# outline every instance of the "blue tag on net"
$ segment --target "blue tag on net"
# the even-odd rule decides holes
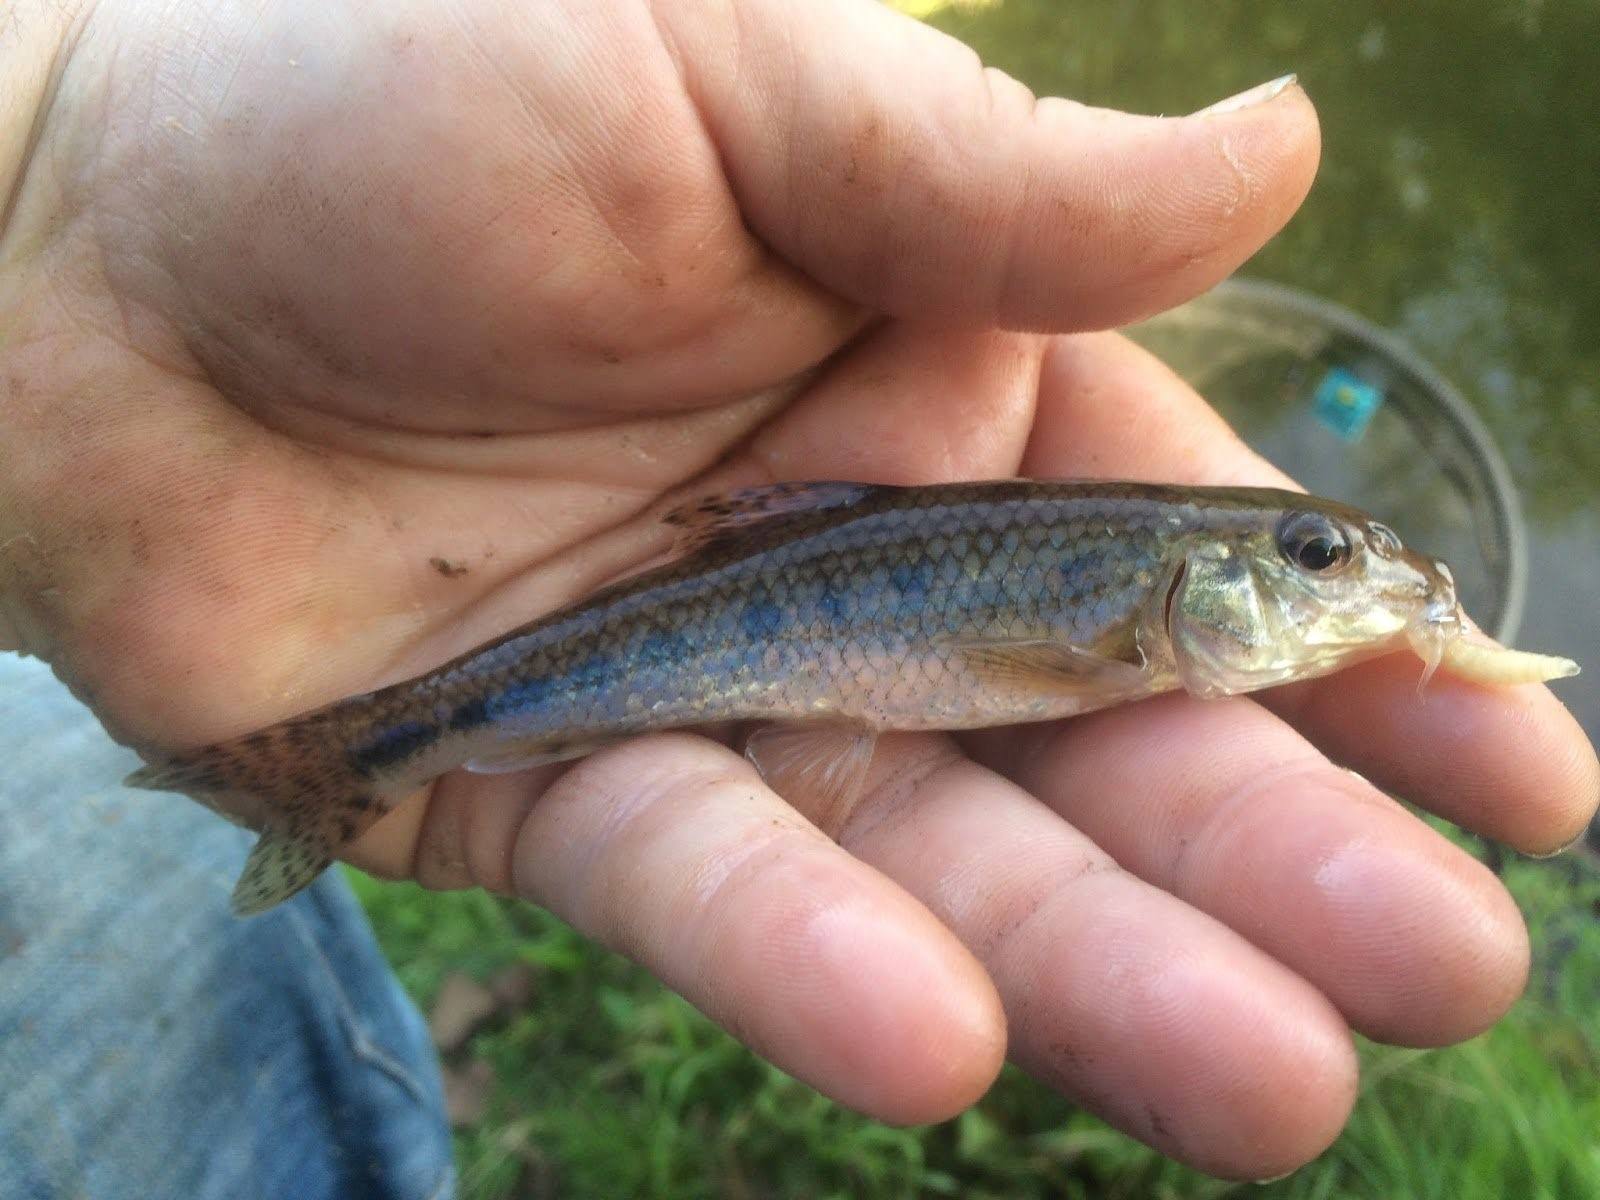
[[[1380,387],[1364,380],[1346,369],[1337,367],[1328,370],[1319,383],[1314,394],[1314,410],[1318,420],[1345,441],[1356,442],[1362,437],[1383,400],[1383,393]]]

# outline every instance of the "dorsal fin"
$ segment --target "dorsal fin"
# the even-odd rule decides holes
[[[823,481],[819,482],[790,482],[743,489],[704,497],[669,511],[662,519],[682,531],[676,549],[681,554],[693,552],[721,542],[737,532],[792,516],[851,505],[878,491],[887,490],[887,486],[848,482]]]

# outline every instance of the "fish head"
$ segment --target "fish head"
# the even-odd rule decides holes
[[[1290,504],[1240,515],[1225,528],[1190,539],[1167,600],[1167,631],[1181,681],[1191,693],[1210,696],[1244,692],[1291,680],[1323,675],[1408,642],[1429,664],[1430,676],[1448,640],[1460,632],[1460,619],[1454,580],[1445,564],[1406,548],[1390,528],[1358,510],[1329,501],[1285,494]]]

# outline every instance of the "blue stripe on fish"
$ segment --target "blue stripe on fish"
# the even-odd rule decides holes
[[[540,707],[553,691],[551,679],[540,677],[516,682],[498,694],[487,697],[483,704],[487,720],[493,721],[526,713]]]
[[[579,688],[598,688],[610,682],[616,673],[617,660],[610,655],[597,652],[576,666],[571,672],[570,683]]]
[[[741,624],[746,636],[755,639],[767,639],[776,635],[784,624],[785,614],[781,606],[769,600],[752,600],[743,610],[741,616]]]
[[[653,629],[640,640],[637,651],[638,664],[642,666],[665,667],[677,664],[689,653],[690,645],[683,635]]]
[[[450,714],[448,724],[451,731],[460,732],[480,727],[489,720],[489,707],[487,699],[479,697],[467,701],[457,706]]]
[[[819,609],[829,620],[839,620],[845,617],[850,610],[850,594],[847,588],[836,588],[830,579],[826,577],[819,581],[820,588],[816,602]]]
[[[907,601],[920,602],[926,598],[930,586],[933,568],[933,564],[925,560],[902,563],[895,566],[890,573],[890,581]]]
[[[368,772],[377,771],[409,757],[427,745],[436,735],[436,726],[419,721],[404,721],[381,731],[370,741],[352,752],[352,762],[358,769]]]

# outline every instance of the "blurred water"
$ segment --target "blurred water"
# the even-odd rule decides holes
[[[1126,0],[1004,0],[938,7],[930,18],[1039,91],[1143,112],[1186,112],[1292,70],[1318,105],[1325,135],[1322,173],[1301,214],[1245,269],[1249,275],[1291,284],[1342,304],[1398,333],[1456,384],[1490,427],[1520,489],[1530,533],[1528,597],[1518,644],[1576,657],[1586,674],[1557,686],[1593,736],[1600,737],[1600,5],[1591,0],[1454,0],[1395,5],[1377,0]]]

